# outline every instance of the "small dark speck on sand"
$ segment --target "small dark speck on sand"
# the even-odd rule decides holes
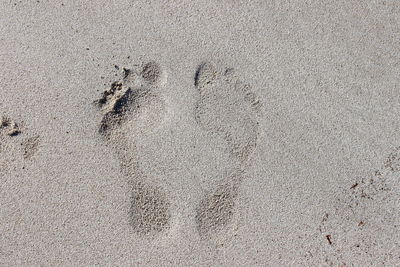
[[[326,234],[326,239],[327,239],[329,244],[332,245],[331,237],[332,236],[328,234],[327,236]]]

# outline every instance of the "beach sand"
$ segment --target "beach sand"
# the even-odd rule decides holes
[[[3,0],[0,6],[0,266],[7,266],[400,266],[400,3],[396,1],[135,1],[26,1]]]

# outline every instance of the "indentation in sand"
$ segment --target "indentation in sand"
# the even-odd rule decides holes
[[[23,151],[23,156],[25,159],[29,159],[33,157],[34,155],[38,150],[39,145],[40,141],[40,137],[38,136],[33,136],[35,137],[31,137],[23,141],[21,144]]]
[[[170,205],[168,201],[166,201],[166,196],[157,188],[142,184],[138,184],[137,186],[133,187],[132,198],[131,213],[130,215],[131,223],[134,229],[141,233],[148,234],[150,233],[161,232],[166,229],[169,225],[170,217],[169,209]]]
[[[146,235],[154,235],[163,231],[169,228],[170,214],[170,203],[167,198],[163,193],[161,188],[157,188],[147,183],[147,174],[145,174],[139,169],[138,158],[135,147],[135,142],[138,142],[138,133],[150,131],[158,126],[163,119],[165,106],[164,101],[160,96],[159,91],[165,83],[166,79],[165,71],[155,62],[150,62],[133,69],[124,69],[124,74],[122,79],[113,83],[110,88],[103,93],[103,95],[97,103],[103,113],[103,117],[99,128],[99,132],[120,161],[121,170],[124,176],[128,179],[132,192],[130,216],[129,220],[135,232]],[[132,144],[127,136],[128,134],[136,139]],[[126,127],[127,124],[134,125],[132,128]],[[128,129],[136,132],[128,133]]]
[[[195,220],[199,234],[203,237],[209,237],[228,225],[231,221],[235,210],[235,200],[237,196],[238,192],[238,187],[236,184],[232,184],[228,183],[220,186],[213,192],[205,197],[200,203],[198,207],[197,207]]]
[[[256,145],[258,137],[258,121],[256,116],[260,106],[260,102],[250,90],[250,86],[235,77],[234,70],[230,69],[225,70],[223,74],[220,74],[211,63],[203,63],[197,71],[195,78],[195,84],[200,94],[200,99],[197,104],[196,111],[196,119],[203,128],[213,133],[221,135],[227,143],[232,154],[242,163],[246,161]]]
[[[31,158],[36,152],[38,148],[38,144],[40,139],[38,135],[33,137],[27,137],[26,129],[24,122],[16,122],[12,119],[6,116],[2,116],[0,120],[0,174],[4,175],[6,174],[10,174],[12,170],[14,170],[20,167],[18,165],[23,164],[20,160],[26,160]],[[22,170],[23,169],[26,168],[22,165]],[[21,151],[21,145],[22,147],[22,154]]]
[[[21,130],[19,125],[8,117],[2,117],[0,120],[0,133],[4,135],[13,136],[15,136],[21,133]]]
[[[218,231],[227,227],[232,221],[235,210],[235,204],[242,178],[242,172],[249,157],[256,147],[259,136],[259,128],[257,114],[260,108],[260,102],[251,90],[249,86],[236,77],[235,72],[232,68],[227,69],[223,71],[217,70],[210,62],[205,62],[199,66],[196,72],[194,83],[200,94],[200,98],[196,107],[196,119],[199,125],[208,132],[224,138],[230,154],[236,165],[236,169],[230,177],[225,178],[223,183],[217,186],[216,190],[211,190],[200,202],[198,208],[197,206],[195,219],[200,236],[208,238],[214,236]]]

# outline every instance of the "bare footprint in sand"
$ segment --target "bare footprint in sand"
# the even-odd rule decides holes
[[[204,63],[199,66],[195,76],[195,85],[201,95],[196,108],[196,120],[204,129],[213,134],[222,136],[226,142],[231,158],[235,161],[236,169],[232,174],[225,178],[221,184],[215,189],[206,195],[197,207],[195,219],[198,232],[202,238],[209,238],[228,227],[232,221],[235,211],[235,204],[239,187],[243,178],[242,174],[245,168],[250,155],[256,147],[259,134],[259,129],[257,116],[260,106],[259,101],[251,91],[249,86],[241,81],[236,77],[233,69],[227,69],[223,71],[218,70],[210,63]]]
[[[29,160],[35,155],[39,148],[40,141],[40,137],[38,135],[29,137],[24,132],[24,123],[18,123],[8,117],[4,116],[0,118],[0,176],[4,176],[9,175],[11,170],[12,170],[18,167],[14,164],[19,158],[22,160]],[[24,165],[21,166],[24,168]]]
[[[399,207],[400,199],[400,147],[396,147],[388,156],[382,167],[364,175],[354,181],[351,186],[343,189],[342,194],[334,205],[334,209],[324,214],[319,229],[318,238],[324,241],[324,245],[314,248],[313,255],[325,257],[324,261],[331,266],[397,266],[399,261],[400,249],[399,241],[400,237],[399,229],[400,225],[399,217],[400,213]]]
[[[150,185],[146,176],[139,168],[139,162],[134,143],[130,142],[131,138],[128,138],[128,133],[136,142],[141,135],[154,129],[162,122],[165,111],[165,105],[159,91],[165,82],[166,78],[166,74],[156,62],[150,62],[132,69],[124,69],[123,78],[119,81],[114,82],[109,89],[104,92],[102,98],[97,102],[104,115],[100,125],[99,132],[107,143],[112,149],[120,162],[122,174],[127,177],[132,190],[131,207],[129,218],[131,224],[135,232],[141,234],[149,236],[153,236],[164,231],[169,228],[170,216],[169,212],[170,204],[167,198],[158,187]]]

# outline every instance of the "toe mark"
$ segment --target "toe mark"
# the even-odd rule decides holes
[[[145,80],[146,81],[151,84],[155,84],[160,81],[162,73],[160,66],[156,63],[152,61],[144,65],[144,66],[141,73],[142,76]]]
[[[19,125],[9,118],[7,117],[2,117],[0,120],[0,133],[2,133],[12,137],[19,135],[21,132]]]
[[[195,74],[195,86],[200,87],[211,84],[217,77],[218,75],[217,71],[211,63],[205,62],[200,65],[197,70]]]

